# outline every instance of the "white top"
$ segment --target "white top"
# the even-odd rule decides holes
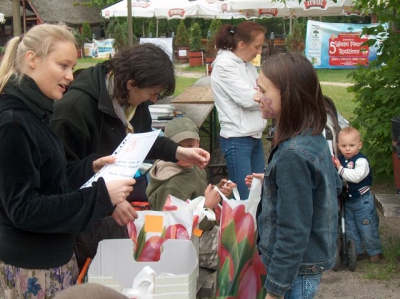
[[[266,126],[267,120],[262,119],[259,105],[252,99],[257,91],[257,86],[256,81],[258,77],[258,73],[255,67],[249,62],[245,62],[229,50],[219,50],[216,58],[212,65],[211,82],[212,90],[221,128],[220,135],[225,138],[250,136],[256,138],[262,138],[262,133]]]
[[[345,168],[341,166],[338,170],[338,172],[342,177],[345,180],[352,183],[357,183],[361,182],[364,178],[366,178],[369,173],[369,169],[370,171],[368,160],[364,158],[358,158],[354,169]]]

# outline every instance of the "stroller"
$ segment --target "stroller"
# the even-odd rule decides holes
[[[337,271],[342,264],[348,267],[350,271],[354,271],[357,263],[357,254],[354,240],[348,238],[346,234],[345,223],[345,201],[346,187],[343,185],[342,192],[338,197],[339,214],[338,233],[338,239],[336,253],[336,261],[332,270]],[[341,128],[348,126],[348,122],[338,113],[332,100],[328,97],[324,95],[325,102],[325,106],[327,113],[327,123],[324,132],[326,138],[331,149],[332,154],[338,158],[341,154],[337,146],[337,137]]]
[[[357,263],[357,254],[354,240],[347,238],[345,226],[345,215],[344,208],[346,191],[344,186],[342,192],[338,197],[339,212],[338,237],[336,253],[336,261],[332,270],[337,271],[342,264],[348,267],[350,271],[354,271]],[[348,126],[348,121],[344,118],[338,112],[332,99],[327,96],[324,96],[324,103],[327,114],[327,123],[323,133],[328,142],[332,155],[338,158],[341,154],[337,146],[337,137],[341,128]],[[267,134],[266,139],[270,141],[272,140],[275,132],[275,124],[273,119],[271,124],[267,129]]]

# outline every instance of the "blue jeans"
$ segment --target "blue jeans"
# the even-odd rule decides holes
[[[345,201],[345,228],[347,237],[354,240],[356,245],[357,254],[362,254],[364,251],[362,246],[364,245],[366,252],[370,256],[382,253],[382,246],[378,230],[379,226],[379,218],[375,208],[374,198],[370,192],[367,192],[357,199]]]
[[[241,199],[248,199],[249,194],[249,190],[245,183],[245,177],[250,174],[255,173],[264,173],[265,161],[262,143],[262,140],[250,137],[240,137],[226,138],[220,137],[221,148],[226,161],[229,178],[231,181],[236,183]]]
[[[299,275],[295,278],[294,282],[289,291],[285,293],[284,299],[309,299],[314,298],[319,287],[322,274],[317,274],[315,275]]]

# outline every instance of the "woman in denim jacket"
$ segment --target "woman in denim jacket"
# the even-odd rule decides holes
[[[322,133],[327,120],[322,94],[317,75],[311,63],[300,53],[286,53],[274,56],[263,63],[258,81],[259,91],[254,100],[259,103],[263,118],[274,118],[277,123],[277,130],[272,142],[273,147],[264,175],[264,187],[257,220],[259,235],[259,249],[268,272],[264,286],[268,292],[266,298],[314,298],[319,285],[322,272],[334,267],[337,236],[338,218],[337,196],[341,190],[341,181],[335,170],[328,144]]]

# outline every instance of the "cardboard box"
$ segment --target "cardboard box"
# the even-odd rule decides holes
[[[195,248],[190,240],[166,240],[163,244],[163,249],[159,262],[138,262],[133,259],[133,242],[129,239],[112,239],[100,241],[97,253],[89,267],[88,274],[88,282],[94,282],[99,283],[103,277],[113,280],[113,285],[116,282],[120,284],[124,290],[125,295],[127,290],[132,289],[132,285],[136,276],[144,267],[148,266],[152,268],[157,274],[154,280],[154,294],[135,298],[139,299],[144,298],[165,299],[169,298],[180,299],[196,299],[196,287],[198,271],[198,259]]]

